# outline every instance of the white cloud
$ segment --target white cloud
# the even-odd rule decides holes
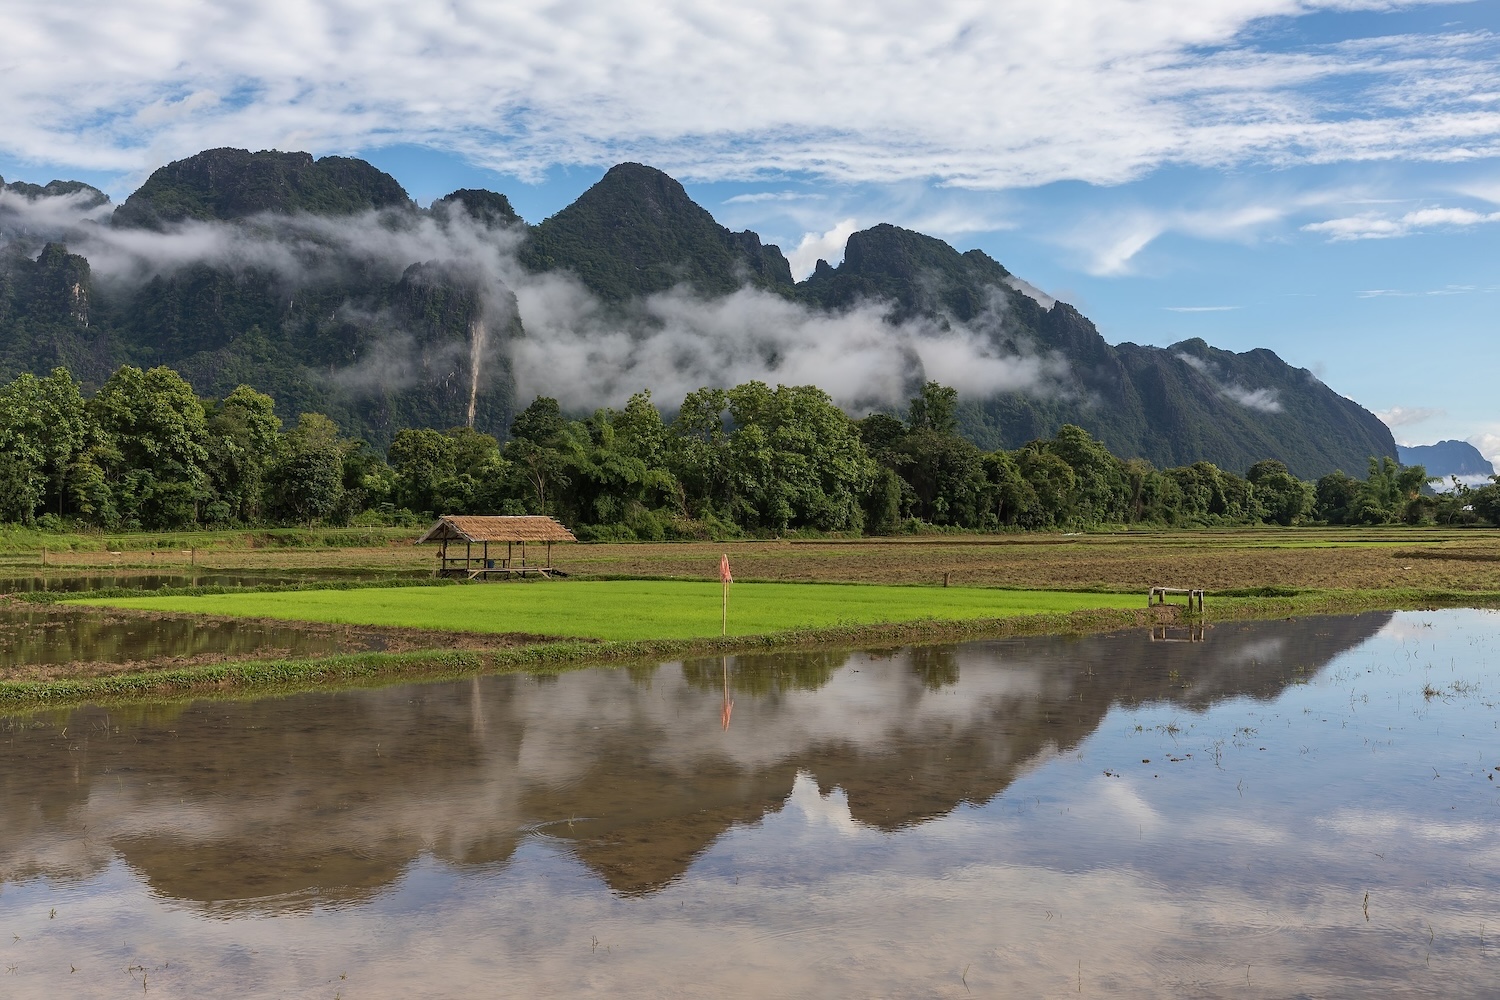
[[[1500,286],[1481,286],[1470,284],[1450,284],[1441,288],[1418,291],[1395,289],[1370,289],[1362,290],[1357,293],[1359,298],[1412,297],[1449,296],[1476,293],[1489,293],[1500,290]]]
[[[1374,411],[1375,415],[1390,428],[1394,429],[1398,427],[1421,423],[1437,417],[1446,416],[1446,411],[1440,408],[1394,406],[1389,409]]]
[[[1268,229],[1310,206],[1346,198],[1345,192],[1314,191],[1283,194],[1268,198],[1264,192],[1253,196],[1258,200],[1248,205],[1243,200],[1252,195],[1238,182],[1216,192],[1204,203],[1166,210],[1141,207],[1130,208],[1111,216],[1089,218],[1086,223],[1062,234],[1058,241],[1078,253],[1083,269],[1096,276],[1120,276],[1135,273],[1137,256],[1160,237],[1175,232],[1201,239],[1251,243],[1262,237]]]
[[[783,191],[771,192],[767,191],[739,194],[725,200],[723,204],[752,204],[768,202],[782,202],[816,200],[826,200],[826,195],[818,193],[791,191]]]
[[[1268,387],[1252,389],[1239,384],[1222,380],[1216,366],[1196,356],[1180,351],[1175,357],[1201,374],[1216,387],[1220,395],[1248,409],[1272,414],[1281,412],[1283,408],[1277,390]]]
[[[1114,185],[1162,165],[1472,159],[1500,152],[1500,106],[1484,97],[1500,91],[1495,36],[1481,31],[1399,36],[1270,52],[1260,44],[1266,22],[1320,11],[1403,9],[1422,0],[1016,0],[998,5],[962,0],[841,0],[815,5],[779,0],[752,5],[665,0],[658,3],[424,4],[377,0],[351,5],[322,0],[154,0],[133,4],[15,0],[0,8],[0,147],[16,159],[141,174],[161,162],[216,145],[346,151],[393,143],[418,143],[452,150],[483,166],[534,177],[552,165],[644,159],[689,179],[747,178],[788,169],[844,180],[936,178],[961,186],[992,188],[1072,179]]]
[[[818,259],[823,259],[836,266],[842,261],[848,239],[858,228],[857,220],[849,218],[841,221],[828,231],[821,233],[805,233],[797,246],[788,253],[787,257],[794,277],[801,281],[813,272]]]
[[[1235,385],[1226,385],[1221,390],[1223,395],[1244,407],[1266,413],[1278,413],[1282,410],[1277,391],[1271,388],[1249,389]]]
[[[1303,231],[1325,234],[1332,243],[1355,240],[1395,238],[1433,229],[1465,228],[1500,221],[1500,212],[1482,213],[1462,208],[1435,207],[1411,211],[1397,217],[1368,213],[1307,224],[1302,227]]]
[[[1500,471],[1500,425],[1493,429],[1481,432],[1468,438],[1468,442],[1474,445],[1481,453],[1487,459],[1494,465],[1496,469]]]
[[[267,214],[238,223],[188,222],[161,232],[96,225],[87,206],[75,196],[27,200],[7,193],[0,200],[0,238],[19,227],[47,239],[63,238],[89,261],[94,275],[106,286],[129,287],[200,261],[232,269],[252,267],[276,274],[292,285],[324,279],[351,265],[394,282],[410,264],[425,262],[460,267],[480,283],[485,313],[470,345],[483,363],[506,351],[522,398],[546,393],[574,410],[625,402],[633,392],[648,387],[669,403],[702,386],[730,386],[754,379],[793,385],[817,384],[851,412],[901,404],[924,379],[936,379],[970,397],[1017,391],[1052,393],[1066,380],[1067,365],[1048,353],[1008,347],[1008,298],[997,289],[984,311],[965,324],[948,317],[893,319],[891,302],[866,299],[838,312],[817,310],[753,287],[707,301],[685,285],[632,303],[623,311],[607,309],[570,273],[531,274],[514,258],[520,231],[479,227],[465,216],[445,220],[372,211],[348,217]],[[361,361],[333,376],[349,387],[387,383],[415,372],[412,336],[384,315],[359,317],[381,335]],[[809,237],[793,256],[810,251],[838,257],[855,223],[851,218],[820,237]],[[486,343],[484,332],[508,323],[512,291],[527,335],[502,345]]]

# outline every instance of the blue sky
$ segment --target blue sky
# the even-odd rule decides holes
[[[1195,335],[1232,351],[1267,347],[1383,416],[1403,443],[1465,437],[1500,459],[1496,318],[1500,287],[1500,4],[1346,0],[955,0],[732,4],[668,0],[632,5],[560,0],[545,5],[268,2],[169,0],[127,6],[18,0],[0,13],[0,175],[35,180],[77,176],[122,197],[159,164],[218,144],[362,155],[393,174],[422,202],[462,185],[503,190],[531,222],[557,211],[620,159],[642,160],[670,171],[727,226],[757,230],[806,270],[819,255],[837,261],[847,232],[888,221],[986,251],[1022,277],[1081,308],[1110,340],[1166,345]]]

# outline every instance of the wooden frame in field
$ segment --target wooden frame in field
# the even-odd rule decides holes
[[[576,537],[556,519],[548,516],[466,516],[444,515],[415,544],[439,542],[437,576],[470,579],[506,578],[531,574],[547,577],[564,574],[551,565],[551,547],[554,542],[576,542]],[[526,549],[528,543],[546,545],[545,563],[528,563]],[[504,558],[491,558],[488,547],[492,542],[507,545]],[[448,556],[448,544],[461,541],[465,544],[464,557]],[[477,557],[473,551],[476,545],[481,547]]]

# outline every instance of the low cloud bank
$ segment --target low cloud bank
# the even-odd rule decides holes
[[[485,337],[483,361],[505,353],[522,400],[538,394],[554,396],[570,410],[621,404],[634,392],[648,387],[667,405],[702,386],[729,386],[757,378],[773,384],[817,384],[852,413],[901,405],[925,380],[936,379],[971,397],[1006,392],[1056,393],[1068,375],[1065,361],[1043,352],[1021,353],[1000,346],[1020,339],[1008,325],[1005,295],[997,291],[988,309],[967,324],[948,318],[893,321],[891,304],[866,300],[838,313],[814,309],[750,286],[722,298],[704,299],[685,286],[613,308],[605,305],[569,273],[531,274],[516,260],[524,230],[480,225],[459,210],[430,215],[383,211],[338,218],[267,214],[236,222],[185,222],[164,232],[111,228],[99,209],[84,210],[78,198],[7,199],[0,206],[0,237],[25,240],[37,249],[43,239],[61,240],[88,259],[101,288],[124,295],[149,280],[196,265],[272,274],[293,297],[300,289],[340,282],[396,281],[412,263],[458,269],[481,290],[480,329],[493,332],[508,324],[513,292],[526,335],[516,339]],[[331,378],[356,392],[411,384],[421,339],[387,312],[363,313],[349,302],[336,315],[376,333],[360,359]],[[818,240],[848,239],[841,226]],[[472,345],[455,349],[454,365]]]

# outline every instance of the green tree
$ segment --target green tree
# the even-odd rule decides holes
[[[310,525],[337,520],[344,511],[344,444],[334,423],[323,414],[305,413],[299,416],[297,425],[283,436],[279,456],[268,477],[268,504],[272,516],[280,520]]]
[[[211,520],[255,523],[261,518],[266,472],[277,458],[282,420],[276,413],[273,398],[241,384],[207,412],[208,455],[207,470],[216,498],[216,514]]]
[[[29,521],[39,508],[60,515],[91,512],[93,495],[99,479],[88,467],[92,460],[86,407],[77,383],[66,369],[58,367],[44,378],[25,373],[0,390],[0,450],[9,456],[7,497],[0,506],[9,509],[15,520]]]
[[[395,478],[394,502],[400,506],[418,513],[439,513],[440,500],[456,470],[457,441],[431,428],[401,430],[396,434],[388,451],[388,459]]]
[[[784,529],[801,526],[830,531],[859,531],[863,525],[863,502],[875,474],[875,466],[865,451],[855,425],[824,391],[814,386],[779,386],[774,390],[754,380],[730,390],[727,395],[731,420],[735,428],[727,444],[726,469],[733,511],[744,527]]]
[[[1065,424],[1044,447],[1065,461],[1075,476],[1070,519],[1082,524],[1123,523],[1127,518],[1130,493],[1122,464],[1099,442],[1077,425]]]
[[[919,395],[909,402],[908,423],[912,430],[926,430],[941,434],[952,434],[957,428],[957,390],[934,381],[928,381],[921,390]]]
[[[725,427],[725,412],[728,407],[728,393],[723,389],[703,388],[687,394],[670,428],[668,465],[682,488],[684,505],[690,515],[697,517],[711,516],[728,504],[726,461],[728,434]]]
[[[128,525],[149,528],[180,528],[199,522],[200,506],[210,495],[206,416],[202,403],[180,374],[163,366],[145,371],[126,365],[110,376],[86,407],[99,436],[99,464],[114,483],[116,502],[121,519]]]
[[[1315,484],[1314,491],[1313,516],[1318,520],[1331,524],[1344,524],[1353,523],[1354,512],[1360,490],[1360,482],[1341,471],[1336,471],[1320,478]]]

